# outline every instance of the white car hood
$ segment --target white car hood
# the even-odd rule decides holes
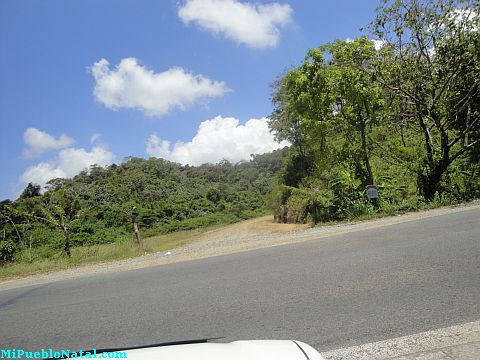
[[[324,360],[317,351],[308,345],[299,341],[285,340],[253,340],[249,341],[237,341],[229,343],[206,343],[179,345],[155,347],[131,350],[126,350],[127,360],[143,360],[147,359],[170,360],[263,360]]]

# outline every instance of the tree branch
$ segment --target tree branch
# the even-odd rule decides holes
[[[450,158],[449,164],[451,163],[457,158],[463,154],[470,148],[474,146],[476,144],[480,142],[480,139],[477,139],[468,145],[463,147],[456,153]]]

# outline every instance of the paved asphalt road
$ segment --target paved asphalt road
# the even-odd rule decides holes
[[[480,209],[471,210],[306,242],[199,260],[4,291],[0,292],[0,348],[11,347],[35,350],[43,347],[79,349],[146,344],[171,340],[223,336],[229,341],[237,339],[292,338],[307,342],[322,351],[406,335],[480,319]]]

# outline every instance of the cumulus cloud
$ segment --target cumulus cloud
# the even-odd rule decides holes
[[[95,80],[93,93],[96,100],[107,107],[113,110],[124,108],[140,109],[148,116],[159,117],[174,109],[185,109],[199,101],[220,96],[230,91],[224,82],[214,81],[202,75],[195,75],[181,68],[172,68],[163,72],[157,73],[140,64],[136,58],[125,58],[114,68],[110,70],[109,63],[105,58],[94,63],[90,70]]]
[[[69,178],[74,176],[84,169],[88,169],[92,165],[96,164],[100,166],[105,166],[113,162],[115,155],[102,146],[95,146],[89,152],[83,148],[75,148],[71,147],[60,150],[56,159],[48,162],[41,162],[34,166],[27,168],[25,172],[21,175],[20,180],[24,183],[32,182],[41,185],[43,188],[49,180],[57,178]]]
[[[64,134],[61,135],[57,138],[47,133],[36,128],[28,128],[24,133],[23,137],[25,143],[27,147],[24,149],[23,156],[26,157],[34,157],[40,155],[45,152],[52,149],[58,149],[67,147],[75,141],[73,139]]]
[[[239,43],[258,48],[273,47],[278,44],[280,31],[279,27],[286,25],[292,18],[293,11],[290,5],[286,4],[273,3],[269,4],[257,4],[235,0],[187,0],[178,10],[178,15],[185,24],[193,23],[202,29],[210,32],[216,35],[220,34]]]
[[[177,142],[173,144],[169,141],[160,139],[156,134],[150,135],[146,143],[146,152],[151,156],[165,159],[183,164],[198,165],[205,163],[215,163],[223,159],[226,159],[232,162],[236,162],[249,159],[251,154],[259,154],[269,152],[288,145],[288,142],[277,143],[270,132],[268,126],[266,118],[258,119],[250,119],[242,126],[237,118],[218,116],[210,120],[207,120],[201,123],[195,136],[188,142]]]

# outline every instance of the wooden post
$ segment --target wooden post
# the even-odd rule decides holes
[[[132,223],[133,229],[135,236],[137,244],[141,245],[143,248],[143,244],[136,220],[136,215],[134,214],[132,214]]]
[[[67,226],[62,221],[61,225],[64,235],[64,242],[65,240],[64,248],[65,252],[68,257],[71,257],[70,244],[69,234]]]

